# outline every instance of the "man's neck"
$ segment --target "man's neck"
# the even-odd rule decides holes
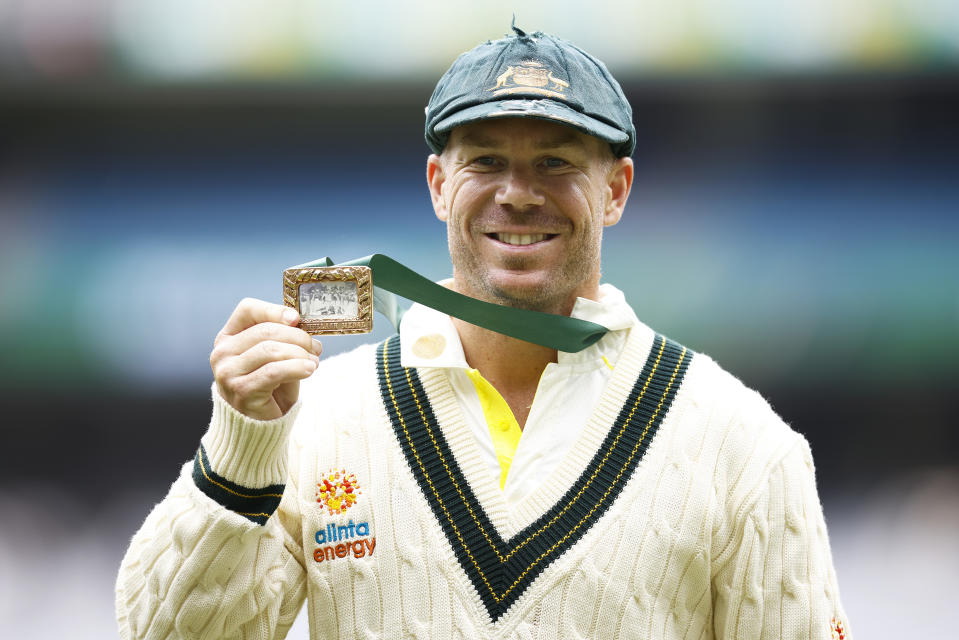
[[[509,337],[453,318],[454,325],[460,337],[465,357],[469,366],[479,371],[482,376],[496,388],[510,407],[520,427],[524,426],[540,379],[547,364],[557,361],[557,350]]]
[[[499,392],[510,407],[520,427],[524,427],[541,377],[547,365],[557,361],[557,350],[514,338],[471,324],[457,318],[451,318],[459,335],[468,366],[477,370]],[[569,315],[572,311],[577,296],[573,296],[563,304],[555,306],[555,313]],[[579,292],[593,299],[599,299],[598,283],[590,292]],[[458,289],[454,281],[453,288]]]

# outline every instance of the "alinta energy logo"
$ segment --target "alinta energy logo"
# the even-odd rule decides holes
[[[320,563],[346,557],[350,555],[357,559],[373,554],[376,543],[375,537],[370,535],[369,522],[354,523],[351,519],[346,525],[328,524],[325,529],[316,530],[314,539],[317,545],[313,555],[315,562]]]
[[[376,543],[375,537],[371,536],[368,522],[355,523],[352,519],[345,525],[330,523],[323,529],[316,531],[314,538],[317,546],[314,552],[314,560],[318,563],[346,557],[350,555],[357,559],[373,553]],[[361,492],[356,475],[341,469],[329,471],[317,484],[317,502],[321,504],[331,516],[342,515],[355,504]]]
[[[329,471],[317,485],[317,502],[324,506],[330,515],[339,515],[345,513],[356,501],[361,492],[355,474],[347,473],[344,469]]]

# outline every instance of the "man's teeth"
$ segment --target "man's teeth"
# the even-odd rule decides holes
[[[547,238],[547,234],[524,234],[502,233],[495,234],[497,240],[504,243],[512,245],[527,245],[542,241]]]

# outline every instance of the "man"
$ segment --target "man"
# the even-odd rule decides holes
[[[443,285],[486,302],[589,320],[610,329],[598,342],[574,354],[517,340],[417,304],[404,316],[399,336],[319,363],[320,345],[299,329],[294,311],[261,301],[243,300],[216,339],[210,362],[214,372],[214,415],[197,455],[134,538],[117,579],[117,612],[123,637],[273,638],[283,636],[306,598],[314,638],[395,637],[829,638],[847,635],[807,445],[760,398],[711,362],[641,325],[617,288],[600,283],[601,232],[621,218],[632,184],[635,137],[628,101],[602,63],[557,37],[517,32],[464,53],[440,80],[427,109],[427,179],[435,213],[446,224],[454,277]]]

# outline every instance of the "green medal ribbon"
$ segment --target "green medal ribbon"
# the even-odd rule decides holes
[[[570,353],[581,351],[601,339],[610,330],[603,325],[571,317],[510,307],[478,300],[453,291],[435,283],[387,256],[379,253],[335,265],[329,257],[293,267],[302,268],[341,266],[365,266],[370,268],[373,275],[375,309],[388,318],[397,330],[403,313],[393,293],[478,326],[522,340]]]

